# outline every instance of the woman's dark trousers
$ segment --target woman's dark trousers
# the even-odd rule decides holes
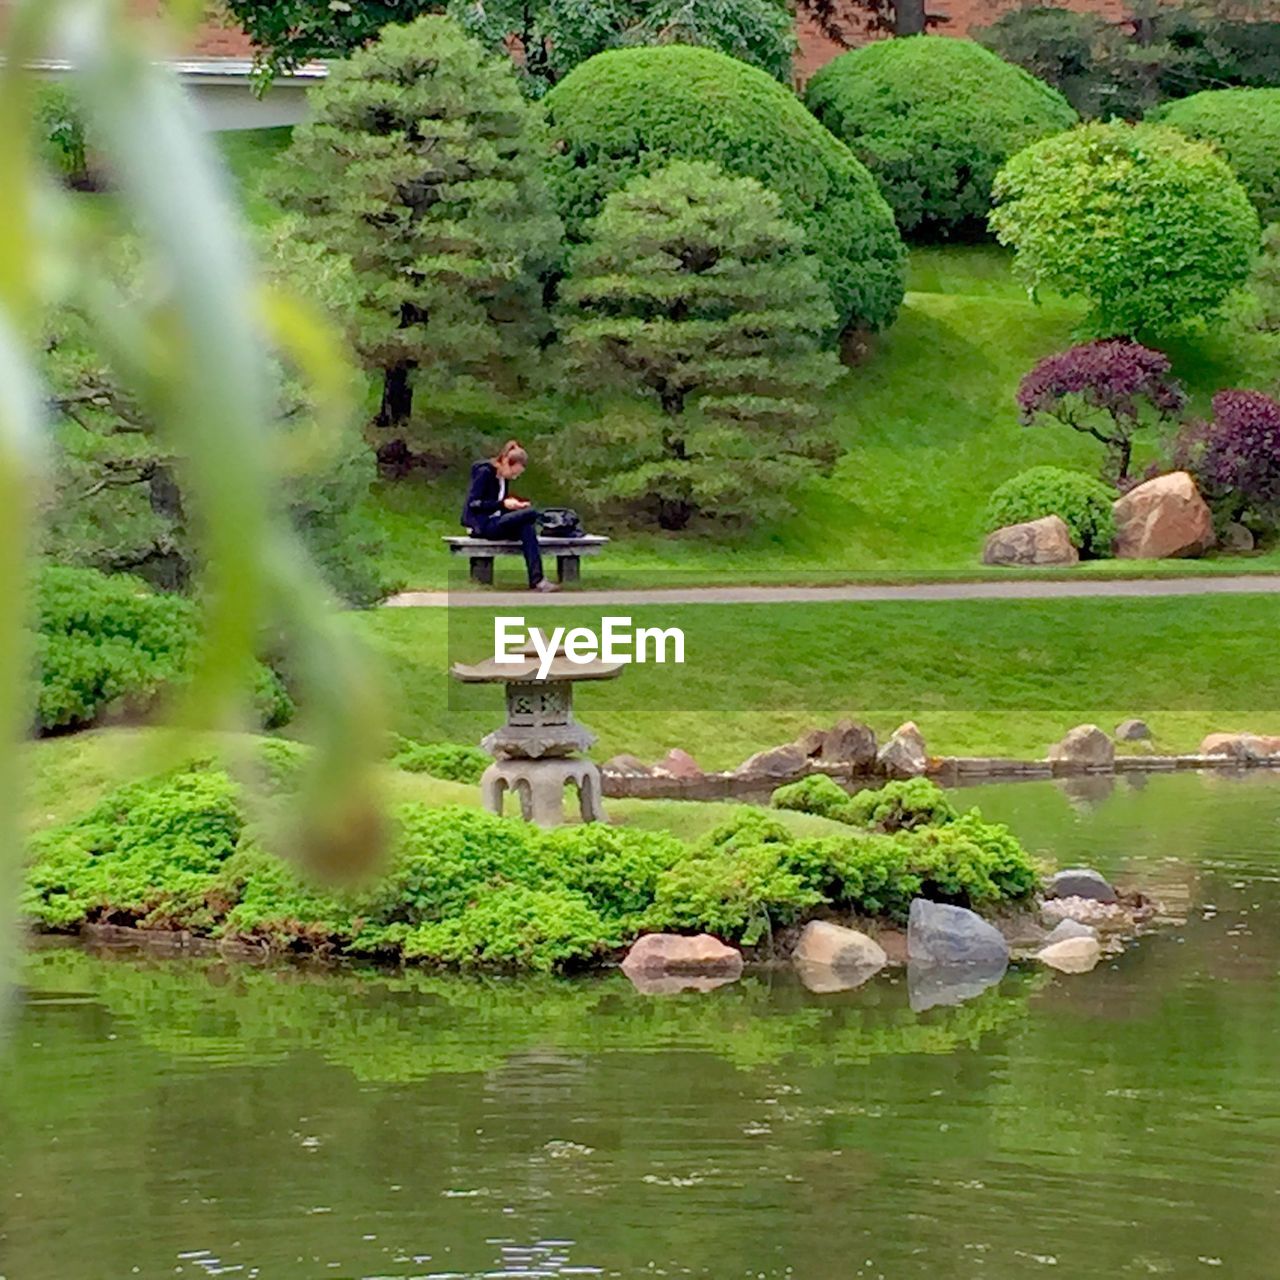
[[[517,540],[521,542],[528,575],[529,587],[536,586],[544,577],[541,555],[538,543],[537,511],[531,507],[506,512],[485,519],[476,530],[479,537],[496,540]]]

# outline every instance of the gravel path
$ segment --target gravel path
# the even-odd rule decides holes
[[[438,607],[468,608],[568,606],[593,607],[704,604],[871,603],[898,601],[1033,600],[1193,596],[1261,593],[1280,594],[1280,574],[1114,580],[1025,580],[818,587],[794,586],[759,586],[632,589],[575,589],[544,595],[521,591],[408,591],[387,599],[384,607]]]

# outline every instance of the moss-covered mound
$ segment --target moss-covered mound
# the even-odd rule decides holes
[[[458,966],[556,970],[602,960],[647,930],[707,931],[748,946],[765,939],[772,929],[829,908],[902,918],[918,894],[981,906],[1027,895],[1037,882],[1031,859],[1006,829],[927,798],[884,795],[866,801],[866,826],[835,837],[800,838],[766,811],[748,808],[692,845],[670,835],[594,824],[549,832],[473,810],[406,805],[395,814],[399,835],[389,864],[376,882],[343,891],[319,888],[267,849],[247,819],[238,787],[224,771],[198,764],[114,791],[84,817],[37,836],[22,902],[30,922],[55,931],[98,921],[264,942],[270,946]],[[288,788],[291,771],[275,769],[276,787]]]
[[[994,177],[1009,157],[1036,140],[1076,124],[1077,114],[1060,92],[974,42],[947,37],[922,36],[877,42],[841,55],[818,71],[807,87],[806,101],[811,110],[873,173],[903,232],[939,236],[980,232],[988,214]]]
[[[882,328],[891,322],[904,294],[905,252],[890,211],[862,163],[810,115],[792,93],[759,70],[706,48],[668,46],[611,51],[598,55],[577,68],[545,98],[553,141],[549,176],[570,236],[581,238],[585,222],[598,213],[605,197],[637,174],[663,167],[674,159],[710,160],[732,175],[755,178],[778,193],[787,214],[804,228],[810,249],[818,256],[841,324]]]
[[[1280,220],[1280,88],[1237,88],[1201,92],[1165,105],[1147,118],[1174,128],[1193,138],[1214,144],[1226,158],[1257,210],[1263,223]]]

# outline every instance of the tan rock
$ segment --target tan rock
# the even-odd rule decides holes
[[[798,965],[837,969],[851,976],[858,975],[861,982],[884,967],[887,962],[886,953],[876,941],[862,932],[824,921],[811,921],[804,929],[793,952],[793,960]]]
[[[653,768],[654,773],[669,777],[687,779],[697,779],[705,776],[704,772],[691,755],[679,748],[672,748],[664,758],[657,762]]]
[[[741,952],[706,933],[693,936],[656,933],[640,937],[630,949],[621,966],[626,974],[663,975],[728,976],[735,977],[741,973],[743,966]]]
[[[904,779],[922,775],[927,771],[928,759],[923,736],[914,722],[906,722],[898,728],[877,754],[877,762],[881,771],[891,778]]]
[[[1244,762],[1261,759],[1273,753],[1268,748],[1268,743],[1275,740],[1267,739],[1248,733],[1215,733],[1207,736],[1201,741],[1199,754],[1209,756],[1224,756]]]
[[[983,563],[991,565],[1072,565],[1079,561],[1079,553],[1072,543],[1066,523],[1058,515],[1050,515],[1034,521],[1008,526],[996,530],[987,537],[983,552]]]
[[[1189,473],[1181,471],[1160,476],[1135,487],[1113,504],[1117,531],[1115,554],[1121,558],[1155,559],[1196,557],[1214,546],[1215,537],[1211,513]]]
[[[734,770],[735,777],[773,781],[788,781],[810,770],[809,758],[800,745],[792,743],[755,753]]]
[[[1100,943],[1096,937],[1078,936],[1068,938],[1049,945],[1037,954],[1037,959],[1046,965],[1067,973],[1086,973],[1096,966],[1102,954]]]
[[[1050,748],[1048,756],[1049,761],[1075,764],[1083,766],[1107,766],[1114,762],[1115,751],[1113,742],[1101,728],[1091,723],[1074,727],[1059,743]]]

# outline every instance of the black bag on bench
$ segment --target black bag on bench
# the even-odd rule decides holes
[[[567,508],[549,508],[540,513],[538,518],[543,536],[557,538],[579,538],[586,535],[577,511]]]

